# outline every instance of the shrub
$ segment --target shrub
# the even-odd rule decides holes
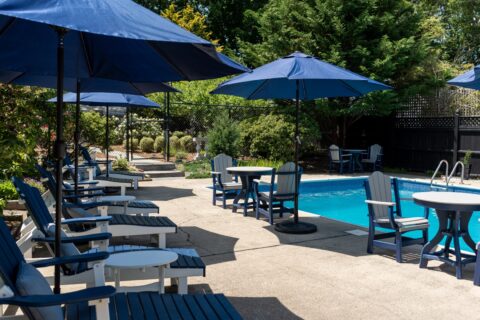
[[[178,137],[179,139],[185,136],[186,134],[184,132],[180,131],[175,131],[172,133],[172,137]]]
[[[170,148],[176,151],[177,149],[178,151],[181,147],[179,140],[181,140],[176,136],[171,136],[169,140]]]
[[[294,146],[295,117],[286,115],[269,114],[258,117],[256,121],[247,120],[240,123],[241,131],[241,136],[240,143],[244,154],[257,158],[284,161],[293,160]],[[315,123],[305,115],[302,117],[300,126],[302,143],[300,151],[305,152],[315,147],[315,144],[320,137],[320,133]]]
[[[132,146],[131,147],[132,150],[136,150],[137,149],[139,144],[139,140],[137,138],[133,138],[131,141]],[[123,146],[126,147],[126,140],[123,141]]]
[[[0,181],[0,199],[6,200],[10,200],[17,199],[18,197],[17,191],[15,187],[11,181],[10,180]]]
[[[188,154],[186,152],[182,151],[177,151],[175,155],[176,161],[183,160],[187,159]]]
[[[140,148],[143,152],[147,152],[147,153],[155,151],[154,150],[154,141],[152,138],[148,137],[143,137],[140,141],[139,146],[140,144]]]
[[[127,159],[125,158],[122,158],[115,160],[112,165],[113,170],[116,171],[128,171],[129,169],[129,164]]]
[[[162,152],[164,148],[164,142],[165,144],[164,136],[162,135],[155,137],[154,146],[154,151],[157,152]]]
[[[224,153],[233,157],[237,157],[239,153],[239,142],[240,134],[237,122],[230,120],[225,114],[217,117],[213,125],[212,129],[208,131],[207,136],[207,143],[208,149],[210,154],[215,155],[219,154]]]
[[[471,150],[467,150],[465,153],[463,160],[463,162],[464,166],[468,167],[470,165],[472,157],[473,152]]]
[[[182,149],[187,152],[191,153],[195,151],[195,145],[193,141],[193,137],[189,135],[186,135],[179,139],[179,143]]]
[[[87,112],[82,112],[81,115],[80,121],[81,135],[84,140],[89,144],[104,146],[105,142],[105,135],[106,119],[97,112],[93,111],[89,111]]]
[[[24,182],[33,187],[37,188],[41,194],[42,194],[47,191],[42,182],[32,178],[24,178]]]

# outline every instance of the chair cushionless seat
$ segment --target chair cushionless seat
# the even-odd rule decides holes
[[[223,189],[226,190],[240,190],[242,188],[242,184],[238,182],[227,182],[223,183]],[[217,186],[217,188],[219,188],[221,187],[218,183]]]
[[[112,225],[129,225],[146,226],[150,226],[155,227],[153,226],[164,227],[173,227],[177,228],[177,225],[171,220],[167,217],[150,217],[130,215],[120,214],[109,214],[112,218],[109,224]]]
[[[128,207],[134,208],[159,209],[159,208],[156,204],[151,201],[145,200],[136,200],[128,203]]]
[[[292,196],[288,195],[281,196],[283,195],[278,196],[276,191],[274,192],[273,193],[273,197],[274,199],[285,200],[291,200],[292,198]],[[269,196],[269,192],[259,192],[259,194],[261,197],[268,198]]]
[[[417,217],[411,217],[401,218],[397,217],[396,216],[395,221],[401,230],[411,230],[424,229],[424,228],[429,226],[429,222],[428,219]],[[375,221],[379,224],[385,224],[385,226],[390,227],[390,220],[388,219],[378,219]]]
[[[159,295],[157,292],[143,292],[137,293],[132,292],[128,293],[118,293],[111,297],[109,303],[110,319],[147,319],[151,320],[160,319],[191,319],[195,320],[200,319],[228,319],[237,320],[242,318],[223,294],[202,294],[188,295],[166,294]],[[95,319],[95,313],[92,311],[94,307],[88,305],[88,302],[67,305],[65,312],[67,320],[86,320]]]

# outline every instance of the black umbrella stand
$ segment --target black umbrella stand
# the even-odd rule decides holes
[[[109,175],[109,106],[106,106],[106,134],[105,138],[106,154],[106,176],[108,179]]]
[[[80,80],[77,80],[76,87],[76,96],[75,117],[75,121],[74,144],[74,186],[75,194],[78,194],[78,188],[79,166],[79,150],[80,124]]]
[[[64,120],[63,107],[64,71],[64,38],[67,30],[62,28],[56,28],[58,38],[57,49],[57,94],[56,117],[56,139],[54,149],[54,153],[56,160],[56,188],[55,199],[56,203],[55,210],[55,244],[54,251],[57,258],[61,256],[60,245],[61,247],[61,225],[63,193],[63,161],[65,154],[65,143],[63,140],[63,124]],[[55,265],[54,274],[54,294],[60,294],[60,265]]]
[[[295,136],[295,181],[294,212],[294,220],[289,220],[281,222],[275,224],[275,230],[282,233],[297,234],[306,234],[313,233],[317,231],[316,225],[309,223],[304,222],[300,222],[298,216],[298,206],[299,184],[300,184],[299,177],[299,164],[298,166],[299,158],[300,139],[299,130],[299,115],[300,111],[299,100],[299,80],[296,80],[296,113]]]

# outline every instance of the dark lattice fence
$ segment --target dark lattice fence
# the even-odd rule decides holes
[[[473,150],[472,169],[474,173],[480,173],[480,96],[477,91],[462,89],[453,90],[445,87],[431,96],[414,96],[408,100],[394,118],[394,129],[386,149],[388,165],[419,171],[425,171],[434,170],[440,160],[445,159],[451,163],[462,159],[466,151]]]

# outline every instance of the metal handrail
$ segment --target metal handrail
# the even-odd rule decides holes
[[[465,167],[462,161],[457,161],[454,166],[449,176],[448,175],[447,184],[448,187],[449,182],[456,172],[456,170],[459,164],[461,167],[461,179],[460,184],[463,184],[464,179],[464,175]]]
[[[448,175],[449,169],[449,164],[447,160],[441,160],[438,165],[434,173],[431,178],[430,184],[430,188],[432,188],[434,178],[435,178],[438,172],[441,168],[442,164],[445,164],[446,169],[445,174],[445,178],[446,186],[448,189],[448,179],[449,173]]]

